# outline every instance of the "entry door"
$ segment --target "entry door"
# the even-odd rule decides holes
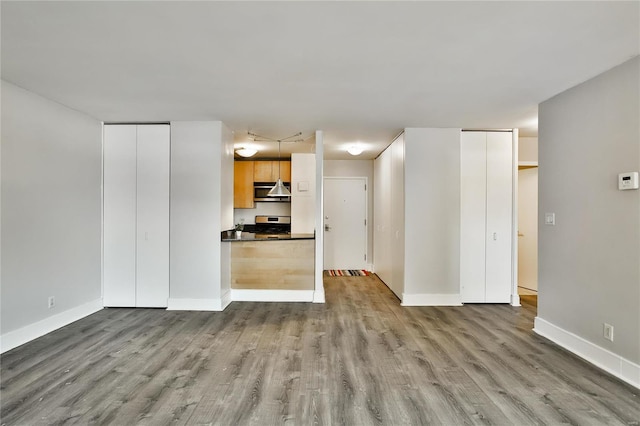
[[[324,269],[366,269],[367,225],[366,178],[324,178]]]

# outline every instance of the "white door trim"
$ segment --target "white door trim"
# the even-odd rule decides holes
[[[512,228],[511,232],[512,242],[512,252],[511,256],[512,274],[511,305],[514,306],[521,306],[518,291],[518,175],[519,177],[518,171],[519,129],[515,128],[512,131],[512,218]]]

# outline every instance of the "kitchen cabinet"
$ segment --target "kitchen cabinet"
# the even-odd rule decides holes
[[[254,208],[254,161],[234,161],[234,208]]]
[[[169,295],[169,189],[170,125],[105,125],[103,162],[104,172],[104,298],[104,305],[114,307],[166,307]]]
[[[254,182],[274,182],[278,180],[279,174],[283,182],[291,182],[291,161],[264,160],[266,161],[254,161],[254,169],[253,176]]]
[[[513,188],[512,132],[465,132],[461,136],[461,174],[460,271],[462,303],[509,303],[511,295],[512,212]]]

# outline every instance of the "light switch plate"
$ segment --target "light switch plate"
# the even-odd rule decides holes
[[[639,187],[638,172],[627,172],[618,174],[618,190],[631,190],[638,189]]]
[[[545,213],[545,225],[555,225],[555,213]]]

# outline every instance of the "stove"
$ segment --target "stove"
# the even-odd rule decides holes
[[[265,216],[259,215],[255,217],[255,234],[267,234],[271,235],[280,234],[289,234],[291,230],[291,216]]]

